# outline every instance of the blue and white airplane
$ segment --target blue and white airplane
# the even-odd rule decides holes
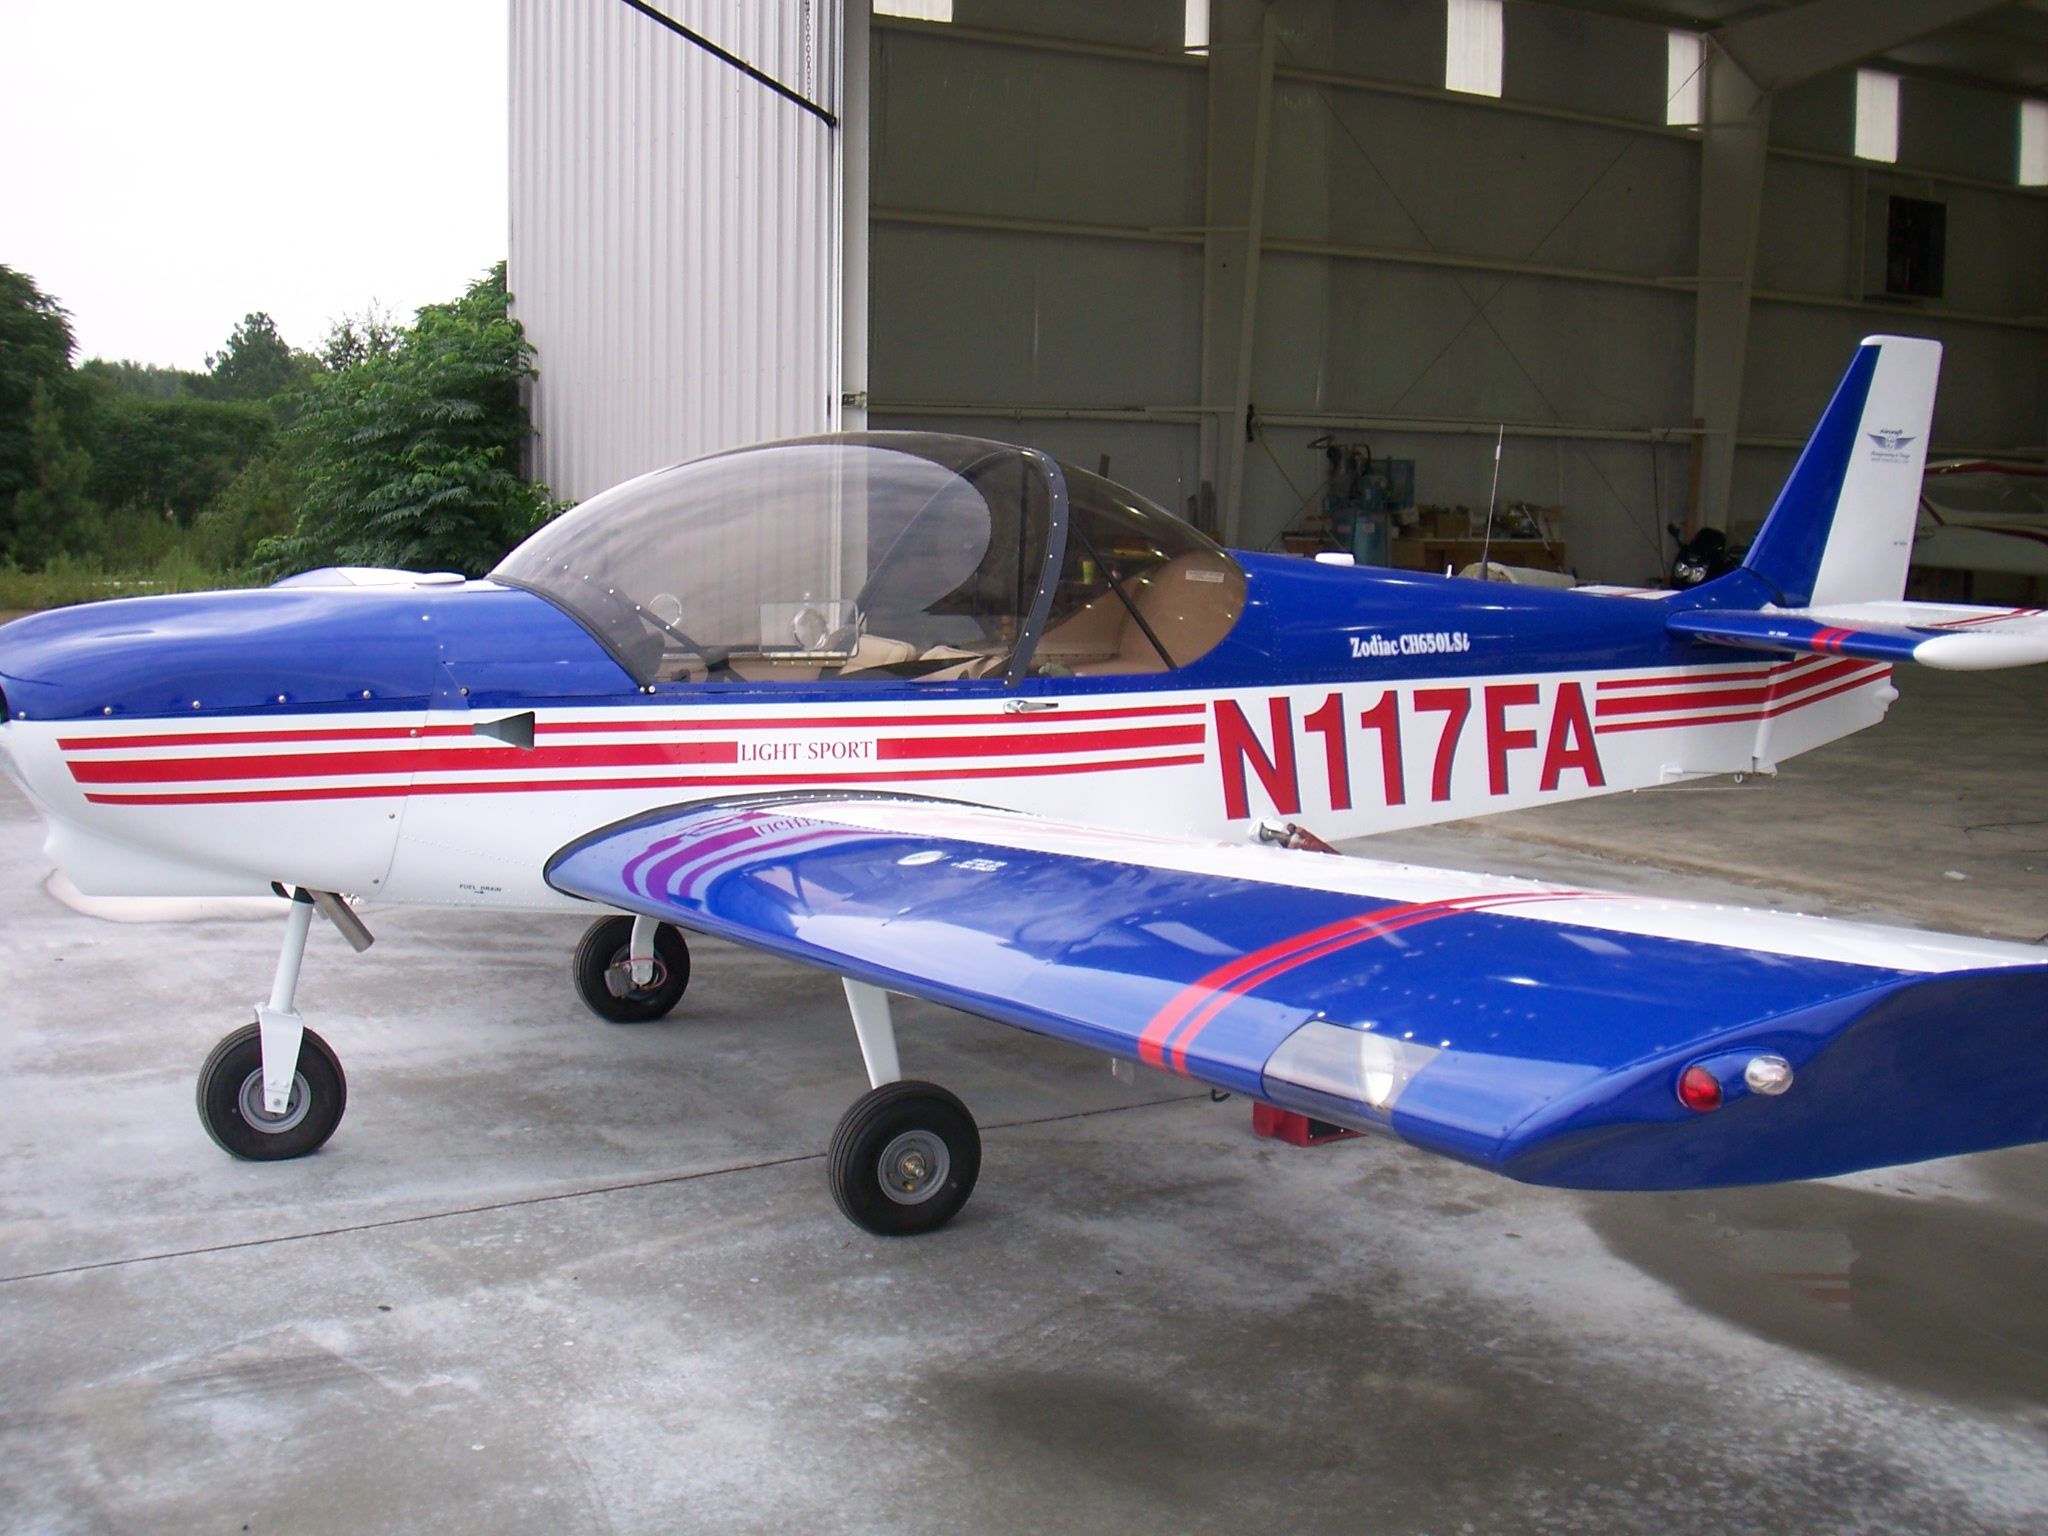
[[[201,1120],[222,1148],[248,1159],[296,1158],[328,1140],[346,1104],[340,1061],[294,1010],[295,981],[316,910],[363,948],[370,935],[345,899],[521,910],[602,909],[574,959],[584,1001],[614,1021],[663,1016],[688,984],[684,929],[728,937],[841,975],[871,1083],[833,1136],[829,1184],[848,1217],[880,1234],[936,1228],[966,1202],[981,1160],[974,1120],[954,1094],[901,1076],[887,997],[910,993],[1541,1184],[1641,1190],[1795,1179],[2048,1138],[2048,965],[2033,947],[1608,894],[1301,851],[1300,821],[1332,839],[1718,774],[1756,772],[1881,720],[1895,663],[1993,668],[2048,660],[2048,616],[1901,601],[1940,361],[1934,342],[1880,336],[1863,343],[1741,570],[1686,593],[1544,590],[1227,552],[1127,490],[1032,450],[954,436],[880,433],[799,440],[710,457],[624,483],[537,532],[485,580],[386,571],[320,570],[263,590],[126,600],[27,617],[0,629],[0,747],[48,825],[47,854],[88,894],[291,895],[271,997],[213,1050],[198,1079]]]

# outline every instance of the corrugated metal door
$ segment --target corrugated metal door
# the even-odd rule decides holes
[[[516,311],[539,355],[536,474],[564,498],[581,499],[628,476],[725,447],[838,427],[841,353],[841,131],[835,122],[842,87],[841,0],[511,0],[509,279]],[[645,13],[653,9],[819,108],[811,111]]]

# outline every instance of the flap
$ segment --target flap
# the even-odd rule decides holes
[[[1104,1051],[1541,1182],[1607,1187],[1683,1187],[1807,1176],[2048,1137],[2048,967],[2031,947],[1609,894],[1375,861],[1111,833],[1000,812],[904,798],[787,796],[692,806],[638,817],[571,844],[549,863],[555,888]],[[1725,1084],[1727,1107],[1699,1116],[1677,1102],[1677,1074],[1704,1060]],[[1782,1099],[1746,1093],[1743,1063],[1766,1051],[1787,1058],[1798,1080]],[[1874,1024],[1882,1038],[1868,1051],[1841,1044]],[[1973,1061],[1963,1082],[1945,1081],[1941,1062]],[[1957,1047],[1956,1019],[1970,1019],[1970,1051]],[[1941,1050],[1908,1060],[1921,1034]]]

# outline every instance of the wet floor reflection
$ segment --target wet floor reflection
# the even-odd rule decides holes
[[[1943,1193],[1943,1184],[1903,1174],[1895,1190],[1816,1183],[1652,1196],[1586,1196],[1587,1216],[1612,1253],[1673,1288],[1695,1306],[1760,1335],[1901,1385],[1973,1402],[2048,1404],[2048,1153],[2038,1148],[1987,1156],[1972,1171],[1971,1196]]]

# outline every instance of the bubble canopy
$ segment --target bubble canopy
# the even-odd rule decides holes
[[[541,529],[502,561],[493,578],[535,592],[563,609],[601,640],[641,686],[711,682],[948,681],[1161,672],[1189,664],[1223,638],[1243,610],[1244,576],[1234,560],[1194,529],[1126,489],[1028,448],[942,433],[865,433],[799,439],[720,454],[640,477],[598,495]]]

